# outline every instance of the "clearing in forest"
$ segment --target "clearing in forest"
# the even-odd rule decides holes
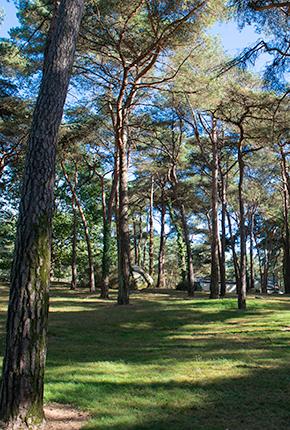
[[[290,298],[281,296],[258,299],[250,298],[247,312],[237,311],[235,298],[213,301],[201,296],[193,299],[187,299],[183,293],[167,290],[161,293],[139,293],[132,295],[131,305],[122,307],[116,306],[113,300],[106,302],[84,292],[70,292],[67,287],[57,286],[52,289],[49,323],[49,347],[46,374],[45,397],[46,403],[68,404],[77,410],[88,412],[90,417],[82,428],[88,430],[227,430],[287,430],[290,426],[289,400],[290,396]],[[1,335],[3,339],[5,311],[7,302],[7,288],[1,287]]]

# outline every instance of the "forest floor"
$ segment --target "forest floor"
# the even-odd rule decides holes
[[[66,286],[53,286],[51,294],[48,355],[46,375],[45,400],[48,405],[64,404],[89,414],[87,422],[81,428],[85,430],[279,430],[290,430],[290,298],[284,296],[256,298],[249,298],[247,312],[236,311],[236,300],[232,298],[221,300],[209,300],[203,296],[188,300],[185,293],[165,290],[159,293],[141,292],[131,295],[131,305],[123,307],[116,306],[114,300],[106,302],[82,291],[72,292]],[[0,288],[1,305],[1,336],[3,337],[8,288]]]

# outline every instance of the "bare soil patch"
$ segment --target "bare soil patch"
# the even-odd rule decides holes
[[[89,414],[85,412],[75,409],[68,405],[63,405],[54,403],[50,403],[44,407],[46,422],[45,430],[80,430],[85,423],[89,419]]]

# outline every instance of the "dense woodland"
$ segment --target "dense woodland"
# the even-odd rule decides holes
[[[19,26],[10,31],[10,37],[1,40],[0,87],[0,187],[1,191],[0,232],[0,278],[11,283],[6,346],[1,393],[1,418],[20,428],[30,428],[29,419],[43,418],[42,405],[49,284],[50,280],[68,283],[66,288],[87,290],[106,301],[116,289],[118,305],[129,304],[131,291],[147,288],[168,288],[185,290],[191,297],[207,280],[211,299],[226,298],[229,285],[234,286],[238,299],[237,308],[246,310],[247,293],[267,293],[269,288],[276,287],[290,295],[289,132],[289,91],[286,80],[289,63],[289,2],[233,0],[162,1],[156,0],[109,1],[79,0],[44,1],[17,1]],[[257,44],[248,47],[236,58],[228,58],[218,38],[211,36],[210,30],[215,23],[234,19],[242,27],[251,23],[257,30]],[[253,73],[249,67],[262,53],[268,56],[263,76]]]

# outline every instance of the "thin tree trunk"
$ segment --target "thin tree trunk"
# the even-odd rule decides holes
[[[241,136],[238,148],[238,154],[239,176],[238,192],[239,198],[239,204],[240,226],[240,279],[238,291],[238,308],[242,310],[246,310],[246,237],[245,224],[244,201],[243,191],[244,171],[244,163],[242,151],[242,144],[243,138]],[[241,133],[242,135],[242,128]]]
[[[44,416],[43,411],[43,389],[46,348],[47,318],[48,312],[48,295],[51,257],[51,223],[53,214],[56,142],[71,73],[77,37],[83,8],[83,0],[62,0],[57,6],[50,30],[45,55],[42,80],[33,116],[25,167],[20,206],[13,266],[12,271],[7,323],[7,331],[0,396],[0,417],[3,422],[2,429],[6,427],[31,430],[43,427]]]
[[[213,119],[212,133],[212,137],[211,141],[212,145],[212,155],[213,159],[211,165],[212,176],[211,193],[211,203],[212,215],[211,222],[212,220],[211,237],[211,272],[210,295],[210,299],[217,299],[219,296],[219,266],[218,243],[219,238],[218,219],[218,171],[219,167],[217,134],[216,121],[217,120]]]
[[[186,246],[186,251],[187,273],[188,291],[188,295],[192,297],[193,295],[194,297],[194,274],[192,256],[191,244],[190,243],[188,230],[184,207],[181,203],[180,208],[180,210],[183,229],[184,239]]]
[[[153,277],[154,269],[154,224],[153,220],[154,200],[154,178],[152,175],[151,180],[150,196],[149,217],[149,275]]]
[[[226,264],[225,260],[226,240],[226,181],[224,176],[221,171],[220,178],[221,176],[221,206],[222,204],[221,211],[221,236],[220,245],[221,243],[220,250],[220,297],[225,297],[226,293]]]
[[[286,294],[290,294],[290,229],[289,222],[290,224],[289,207],[289,177],[287,169],[287,163],[285,154],[282,147],[280,150],[281,156],[281,170],[283,185],[283,195],[284,229],[283,246],[284,250],[283,263],[283,268],[284,288]]]
[[[68,185],[70,189],[76,205],[78,209],[80,215],[84,230],[85,237],[87,248],[88,261],[89,269],[89,285],[91,293],[96,291],[95,284],[94,267],[93,252],[92,250],[89,229],[86,217],[79,200],[74,187],[72,184],[70,179],[67,173],[63,162],[61,162],[62,170]]]
[[[71,290],[75,290],[77,287],[77,258],[76,260],[77,255],[76,251],[77,247],[77,212],[75,204],[74,198],[72,198],[73,219],[72,230],[72,249],[71,268],[71,272],[72,276],[71,281]]]
[[[117,192],[119,172],[119,160],[118,151],[116,151],[115,154],[114,168],[113,179],[109,198],[107,203],[106,201],[106,197],[104,185],[104,177],[101,182],[102,192],[102,197],[103,219],[103,242],[102,265],[102,270],[101,293],[101,298],[108,299],[109,297],[110,272],[111,266],[111,254],[112,232],[112,224],[113,206]],[[117,216],[116,218],[116,225],[117,223]]]
[[[250,225],[250,288],[253,292],[255,285],[255,281],[254,262],[254,213],[253,210],[251,214]]]
[[[226,206],[226,213],[227,217],[228,225],[230,236],[230,241],[232,252],[234,269],[235,273],[236,284],[237,292],[238,292],[240,280],[240,276],[239,269],[238,260],[235,247],[235,242],[232,229],[232,226],[230,214]]]
[[[169,212],[171,221],[176,231],[177,235],[177,239],[178,259],[178,265],[182,281],[183,283],[187,282],[186,258],[185,245],[183,232],[181,227],[178,222],[174,213],[174,211],[171,204],[169,204]]]
[[[166,208],[164,198],[164,190],[162,187],[161,196],[161,217],[160,221],[161,225],[160,236],[160,242],[158,258],[158,276],[157,281],[156,288],[160,288],[165,287],[165,222]]]
[[[130,240],[128,218],[129,201],[128,194],[128,168],[127,149],[127,145],[124,137],[122,144],[119,148],[120,174],[119,175],[119,224],[118,222],[119,230],[119,286],[118,297],[118,304],[125,305],[129,303],[130,273]]]

